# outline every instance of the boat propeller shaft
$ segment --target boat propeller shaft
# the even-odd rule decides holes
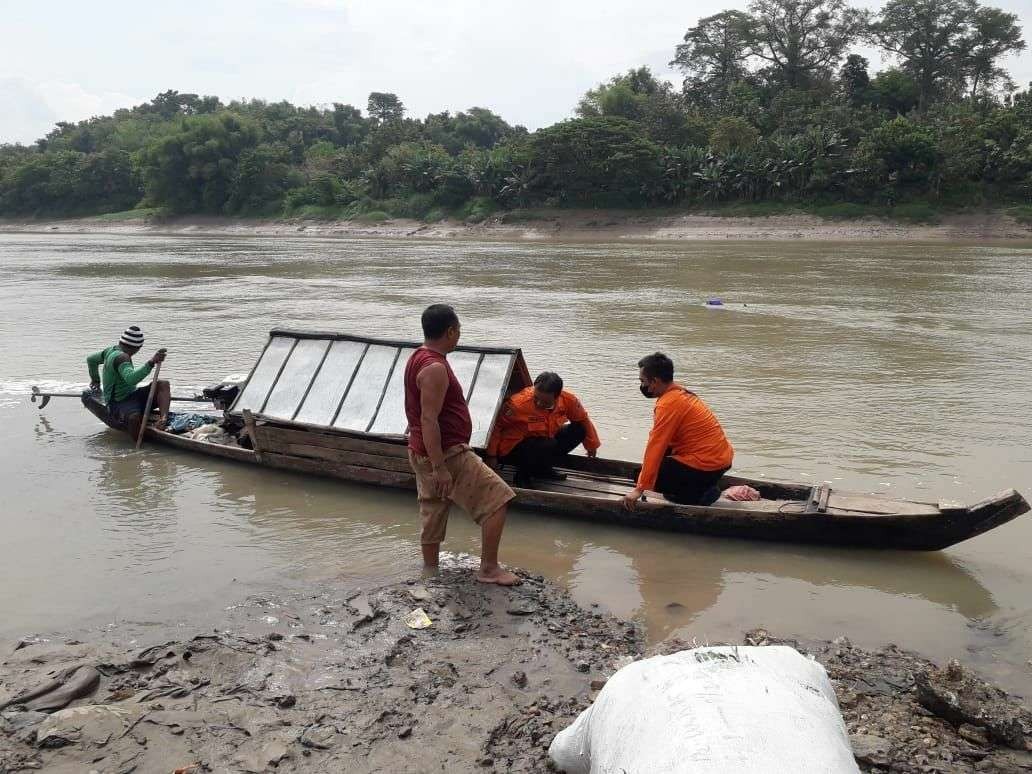
[[[39,398],[39,404],[38,408],[41,410],[46,407],[51,398],[57,397],[66,398],[81,398],[82,393],[58,392],[42,392],[35,384],[31,388],[30,401],[35,404]],[[173,396],[171,401],[212,403],[211,399],[200,396]]]

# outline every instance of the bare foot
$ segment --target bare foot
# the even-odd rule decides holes
[[[481,569],[477,574],[475,579],[479,582],[489,584],[494,584],[504,586],[514,586],[519,585],[523,582],[518,576],[498,566],[489,570]]]

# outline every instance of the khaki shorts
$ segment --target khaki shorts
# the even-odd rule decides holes
[[[442,542],[445,537],[448,516],[452,503],[458,504],[478,524],[498,510],[515,497],[513,490],[465,444],[449,448],[445,452],[445,465],[453,478],[454,486],[450,499],[439,499],[434,493],[435,479],[429,458],[409,451],[409,459],[416,478],[419,507],[422,527],[421,544],[436,544]]]

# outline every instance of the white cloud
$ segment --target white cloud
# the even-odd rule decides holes
[[[41,81],[35,82],[22,78],[8,78],[0,80],[0,102],[6,109],[0,116],[0,142],[14,142],[31,143],[48,133],[58,121],[74,122],[110,113],[119,108],[131,106],[136,100],[123,93],[106,91],[97,93],[89,92],[79,84],[59,81]]]
[[[2,78],[0,82],[0,105],[5,106],[0,116],[0,142],[29,142],[41,136],[40,128],[50,127],[57,118],[57,114],[33,87],[21,79],[15,78]]]

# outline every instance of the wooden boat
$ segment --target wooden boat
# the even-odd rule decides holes
[[[223,419],[228,430],[239,434],[240,443],[216,444],[148,427],[147,441],[246,463],[374,485],[412,489],[416,487],[407,456],[403,402],[403,370],[415,343],[312,331],[274,329],[258,360]],[[720,488],[746,483],[760,492],[762,501],[736,502],[722,499],[709,506],[677,505],[651,492],[633,513],[622,508],[621,498],[632,487],[640,466],[630,462],[570,455],[561,467],[567,480],[544,482],[532,489],[517,488],[516,506],[599,523],[749,539],[831,544],[886,549],[941,550],[1005,523],[1030,510],[1027,501],[1012,488],[971,506],[952,502],[916,502],[832,489],[825,485],[794,484],[724,475]],[[530,374],[519,348],[461,347],[448,358],[465,389],[474,425],[472,446],[483,450],[505,396],[530,384]],[[111,427],[124,430],[95,396],[87,392],[82,395],[85,407]]]

